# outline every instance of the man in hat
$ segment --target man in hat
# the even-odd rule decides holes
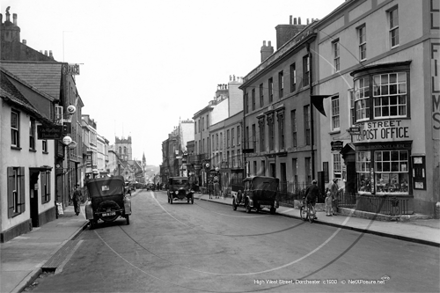
[[[72,195],[71,194],[71,199],[73,203],[75,212],[77,216],[79,215],[80,211],[80,203],[82,199],[82,194],[78,187],[79,187],[79,184],[76,184],[74,187],[74,189]]]
[[[306,205],[311,204],[313,213],[314,215],[314,219],[317,219],[316,214],[315,208],[316,201],[319,195],[319,188],[317,185],[317,180],[313,179],[315,180],[312,180],[312,185],[307,188],[306,193]]]

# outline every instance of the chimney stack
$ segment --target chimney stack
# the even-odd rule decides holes
[[[263,46],[262,46],[260,51],[261,55],[261,63],[263,62],[270,56],[274,53],[274,50],[272,46],[271,45],[271,41],[269,41],[267,47],[266,45],[266,41],[263,41]]]
[[[15,12],[13,15],[13,24],[17,26],[17,15]]]
[[[27,43],[26,39],[23,39],[22,42],[24,45],[27,45]]]
[[[290,19],[289,24],[279,25],[275,27],[276,31],[277,50],[280,48],[306,27],[306,25],[302,25],[301,23],[301,19],[300,17],[296,18],[297,17],[293,18],[293,25],[292,22],[292,17],[290,17]],[[307,20],[307,24],[309,24],[310,20],[308,18]]]

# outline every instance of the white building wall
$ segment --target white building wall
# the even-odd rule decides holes
[[[11,131],[10,127],[11,115],[11,107],[0,99],[0,161],[1,165],[0,172],[0,204],[1,232],[6,230],[30,219],[30,194],[29,196],[30,188],[29,184],[30,178],[30,173],[29,168],[45,166],[55,166],[54,157],[55,152],[53,140],[49,140],[47,145],[48,151],[47,155],[42,153],[42,141],[37,139],[36,142],[35,151],[29,151],[29,129],[30,117],[25,113],[20,111],[20,144],[21,150],[11,149]],[[25,184],[25,212],[9,219],[8,217],[8,186],[7,167],[24,167],[25,172],[25,176],[24,180]],[[51,188],[50,192],[51,196],[50,201],[46,203],[42,204],[40,193],[38,199],[39,205],[38,209],[40,214],[54,207],[55,189],[55,167],[51,171]],[[40,188],[41,182],[38,182]]]
[[[227,118],[228,118],[229,109],[228,108],[229,102],[228,104],[228,99],[225,99],[221,101],[216,105],[214,106],[212,111],[211,114],[211,120],[209,124],[209,125],[213,125]]]

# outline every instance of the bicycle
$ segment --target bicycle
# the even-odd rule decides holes
[[[314,208],[311,203],[307,204],[307,207],[305,204],[305,198],[303,198],[300,209],[300,216],[303,221],[309,220],[309,221],[311,224],[314,220],[316,215],[316,212]]]

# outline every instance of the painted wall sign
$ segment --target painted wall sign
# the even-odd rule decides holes
[[[407,140],[410,138],[411,129],[410,120],[384,120],[382,121],[374,121],[366,122],[361,126],[361,130],[360,134],[355,137],[355,142],[383,142],[390,141],[388,142]]]
[[[438,64],[439,59],[440,55],[440,43],[431,43],[431,80],[432,86],[431,84],[432,106],[432,135],[434,140],[440,140],[440,78]]]

